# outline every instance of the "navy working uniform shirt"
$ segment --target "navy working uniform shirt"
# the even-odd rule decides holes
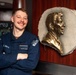
[[[1,35],[0,42],[0,75],[32,75],[32,71],[36,66],[38,62],[39,58],[39,41],[37,37],[33,34],[29,32],[25,31],[22,35],[23,36],[21,36],[17,39],[15,39],[15,38],[12,33],[13,32],[10,32],[2,36]],[[19,53],[27,53],[28,54],[28,58],[26,59],[21,60],[17,60],[17,54]]]

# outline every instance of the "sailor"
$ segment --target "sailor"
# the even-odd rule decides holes
[[[11,18],[11,20],[13,23],[13,27],[10,32],[7,33],[1,36],[0,41],[0,75],[32,75],[33,68],[34,70],[37,65],[39,58],[40,53],[39,52],[39,41],[37,36],[25,30],[26,27],[28,22],[28,17],[27,13],[24,9],[20,8],[16,10],[13,14]]]

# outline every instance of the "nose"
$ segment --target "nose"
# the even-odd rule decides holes
[[[21,21],[24,21],[24,18],[21,18]]]
[[[62,25],[61,29],[64,30],[65,26],[63,23],[63,27]]]
[[[65,23],[64,22],[63,27],[65,27]]]

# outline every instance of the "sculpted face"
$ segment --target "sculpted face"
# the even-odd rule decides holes
[[[55,15],[54,14],[54,19],[55,29],[57,33],[58,31],[58,34],[63,34],[64,32],[64,28],[65,26],[63,20],[63,14],[60,12]]]
[[[65,24],[64,26],[63,18],[63,14],[60,12],[55,12],[53,13],[52,13],[48,15],[46,20],[46,24],[48,31],[52,31],[51,30],[55,32],[59,35],[62,35],[64,32]]]

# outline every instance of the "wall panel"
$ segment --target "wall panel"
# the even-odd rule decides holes
[[[76,0],[32,0],[33,2],[33,26],[32,30],[34,34],[38,35],[38,28],[37,30],[38,26],[38,23],[41,16],[44,11],[49,8],[56,7],[66,7],[72,9],[76,9]],[[76,57],[76,51],[75,51],[71,54],[63,57],[59,55],[57,51],[56,51],[51,48],[44,46],[40,44],[40,60],[43,61],[51,62],[59,64],[68,65],[72,66],[76,66],[76,59],[75,61]]]

